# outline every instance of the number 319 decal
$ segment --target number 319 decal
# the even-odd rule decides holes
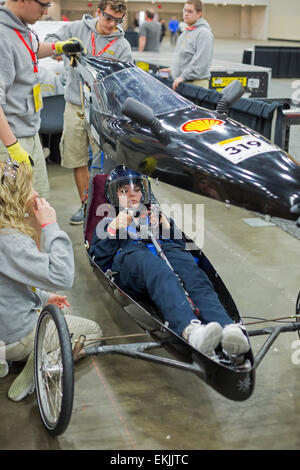
[[[239,163],[245,159],[259,154],[276,150],[277,149],[266,142],[255,137],[249,135],[245,135],[223,141],[216,144],[212,145],[212,149],[235,164]]]

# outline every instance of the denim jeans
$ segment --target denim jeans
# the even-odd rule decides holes
[[[192,255],[182,250],[177,244],[170,242],[163,242],[161,246],[171,265],[184,283],[184,287],[193,303],[200,309],[199,318],[195,315],[177,276],[167,265],[166,262],[139,243],[134,250],[122,255],[122,262],[118,263],[118,256],[116,256],[112,267],[113,271],[118,271],[116,282],[122,290],[135,297],[148,294],[162,314],[172,330],[181,335],[184,329],[193,319],[197,318],[205,324],[215,321],[223,326],[233,322],[220,302],[212,284],[205,272],[198,267]]]

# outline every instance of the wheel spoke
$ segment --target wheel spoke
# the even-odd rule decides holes
[[[64,318],[58,309],[49,308],[42,313],[38,322],[35,350],[35,367],[36,385],[39,408],[43,422],[49,432],[53,435],[58,435],[65,431],[71,416],[73,401],[73,384],[74,380],[72,350],[68,328]]]

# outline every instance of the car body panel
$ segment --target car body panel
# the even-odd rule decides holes
[[[300,201],[300,165],[284,151],[253,130],[225,116],[195,105],[167,87],[150,74],[133,65],[111,60],[95,58],[82,58],[78,65],[83,84],[83,91],[87,121],[92,134],[100,145],[102,150],[117,163],[123,163],[131,168],[180,188],[263,214],[297,220],[297,211],[292,210]],[[132,97],[152,108],[154,114],[169,137],[169,144],[163,143],[156,137],[148,126],[142,125],[122,114],[122,106],[128,97]]]

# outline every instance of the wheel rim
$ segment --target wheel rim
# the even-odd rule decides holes
[[[49,428],[54,427],[58,421],[62,409],[63,387],[63,365],[61,351],[59,346],[54,350],[51,349],[53,344],[60,344],[57,330],[54,321],[50,315],[45,315],[40,326],[40,335],[37,350],[37,370],[38,392],[38,399],[40,403],[43,417]]]

